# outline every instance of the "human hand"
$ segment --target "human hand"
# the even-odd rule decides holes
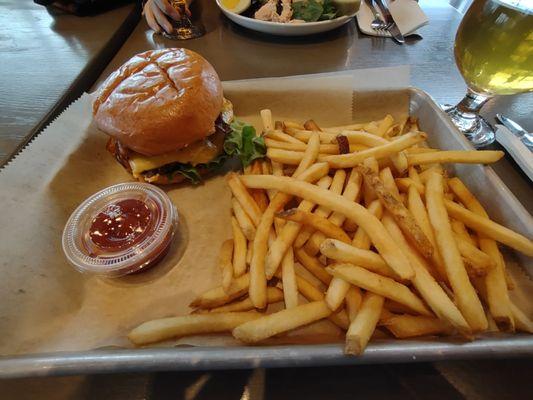
[[[143,13],[149,26],[156,32],[160,33],[162,29],[169,34],[174,30],[168,18],[169,17],[176,21],[182,18],[180,12],[173,7],[168,0],[148,0],[144,6]],[[188,5],[189,1],[186,0],[184,9],[187,16],[191,16],[191,14]]]

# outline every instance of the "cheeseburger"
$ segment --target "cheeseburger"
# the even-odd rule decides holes
[[[184,49],[165,49],[144,52],[133,57],[108,77],[97,92],[93,107],[93,115],[98,128],[110,136],[106,147],[122,165],[138,180],[158,184],[178,183],[186,179],[196,183],[200,181],[202,176],[219,167],[226,158],[225,145],[228,136],[243,134],[230,128],[233,116],[231,103],[224,98],[221,83],[213,67],[200,54]],[[231,145],[231,152],[238,155],[240,146]],[[232,143],[243,143],[233,138]]]

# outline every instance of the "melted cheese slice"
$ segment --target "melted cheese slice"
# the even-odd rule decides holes
[[[155,156],[145,156],[138,153],[132,153],[129,161],[132,171],[133,176],[137,179],[143,172],[161,167],[164,165],[176,162],[185,164],[189,163],[194,166],[209,162],[222,152],[222,146],[215,145],[216,140],[210,141],[211,137],[192,144],[185,148],[176,151]]]

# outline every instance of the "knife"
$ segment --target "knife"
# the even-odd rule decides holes
[[[533,150],[533,135],[529,133],[525,130],[518,124],[512,120],[500,114],[496,114],[496,117],[510,132],[521,140],[523,144],[527,146],[531,150]]]
[[[405,40],[393,18],[388,8],[382,0],[374,0],[380,10],[383,17],[385,21],[388,25],[388,29],[392,37],[397,43],[401,44],[405,43]]]

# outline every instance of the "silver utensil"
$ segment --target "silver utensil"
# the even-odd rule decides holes
[[[529,133],[524,129],[520,125],[514,121],[500,114],[496,114],[497,120],[501,122],[511,133],[520,139],[522,143],[528,147],[529,149],[533,151],[533,134]]]
[[[374,0],[380,10],[382,15],[384,19],[387,24],[387,29],[390,33],[392,37],[397,43],[401,44],[405,43],[405,39],[397,26],[388,8],[385,4],[383,0]]]
[[[373,0],[365,0],[365,2],[373,14],[374,20],[371,22],[370,27],[380,35],[383,35],[386,31],[387,33],[387,25],[383,20],[375,7],[374,8]]]

